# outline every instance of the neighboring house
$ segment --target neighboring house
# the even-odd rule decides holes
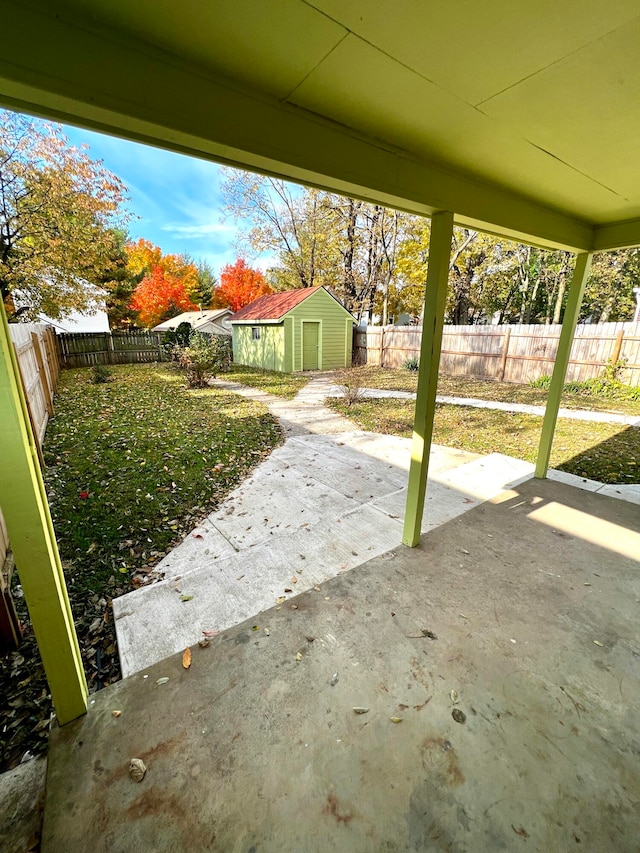
[[[52,326],[57,334],[68,333],[109,333],[110,329],[108,317],[104,307],[100,307],[93,313],[72,312],[63,319],[59,319],[53,320],[43,314],[38,314],[38,322],[46,323]]]
[[[185,312],[180,314],[155,326],[151,331],[158,332],[165,332],[171,329],[175,329],[183,322],[189,323],[195,331],[217,335],[231,335],[231,330],[228,322],[233,312],[228,308],[212,309]]]
[[[337,368],[351,366],[354,318],[324,286],[295,290],[263,296],[243,308],[232,316],[234,362],[283,372]]]

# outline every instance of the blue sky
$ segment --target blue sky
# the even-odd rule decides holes
[[[88,144],[91,158],[103,160],[105,167],[117,175],[128,187],[130,199],[127,206],[134,216],[129,225],[129,233],[133,239],[144,238],[159,246],[164,253],[187,253],[196,260],[201,259],[208,261],[217,277],[222,266],[235,261],[237,254],[234,243],[239,227],[231,217],[225,218],[220,187],[222,175],[220,167],[212,163],[74,127],[62,126],[72,145]],[[257,258],[247,258],[247,262],[264,270],[273,262],[265,256]]]

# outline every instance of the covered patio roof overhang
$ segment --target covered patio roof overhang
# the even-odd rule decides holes
[[[404,542],[418,543],[432,428],[452,228],[455,223],[544,247],[568,249],[578,255],[552,382],[536,474],[545,477],[569,351],[592,253],[640,244],[640,170],[635,163],[640,144],[640,13],[630,0],[519,4],[458,2],[438,5],[415,1],[315,0],[158,3],[151,0],[58,0],[54,2],[0,0],[5,38],[0,49],[0,105],[228,164],[252,169],[433,217],[418,398]],[[71,720],[86,710],[86,692],[59,560],[4,317],[0,329],[0,407],[7,464],[0,470],[0,497],[60,721]]]

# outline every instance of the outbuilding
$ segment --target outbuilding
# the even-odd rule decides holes
[[[231,319],[233,331],[233,357],[235,363],[283,372],[336,369],[351,366],[354,318],[324,285],[277,293],[261,297],[235,313]]]

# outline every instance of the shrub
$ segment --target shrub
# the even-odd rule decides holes
[[[339,389],[342,394],[347,405],[350,406],[362,399],[365,395],[365,388],[363,384],[363,379],[362,372],[359,368],[355,367],[338,372],[336,376],[336,381]]]
[[[535,379],[530,380],[528,384],[531,388],[549,389],[551,380],[551,376],[543,374]]]
[[[91,380],[93,384],[102,384],[108,382],[111,376],[111,373],[105,364],[97,364],[92,367],[91,376]]]
[[[407,370],[413,372],[417,372],[419,369],[419,359],[415,356],[410,358],[405,361],[403,367]]]
[[[165,334],[163,338],[162,345],[165,350],[172,360],[179,360],[179,355],[181,350],[189,345],[192,336],[194,332],[192,326],[187,322],[182,322],[174,329],[169,329]]]
[[[207,385],[209,379],[213,378],[219,373],[228,369],[231,358],[231,349],[230,340],[224,337],[195,332],[191,336],[189,345],[179,350],[178,362],[186,373],[188,385],[192,387],[203,387]]]

